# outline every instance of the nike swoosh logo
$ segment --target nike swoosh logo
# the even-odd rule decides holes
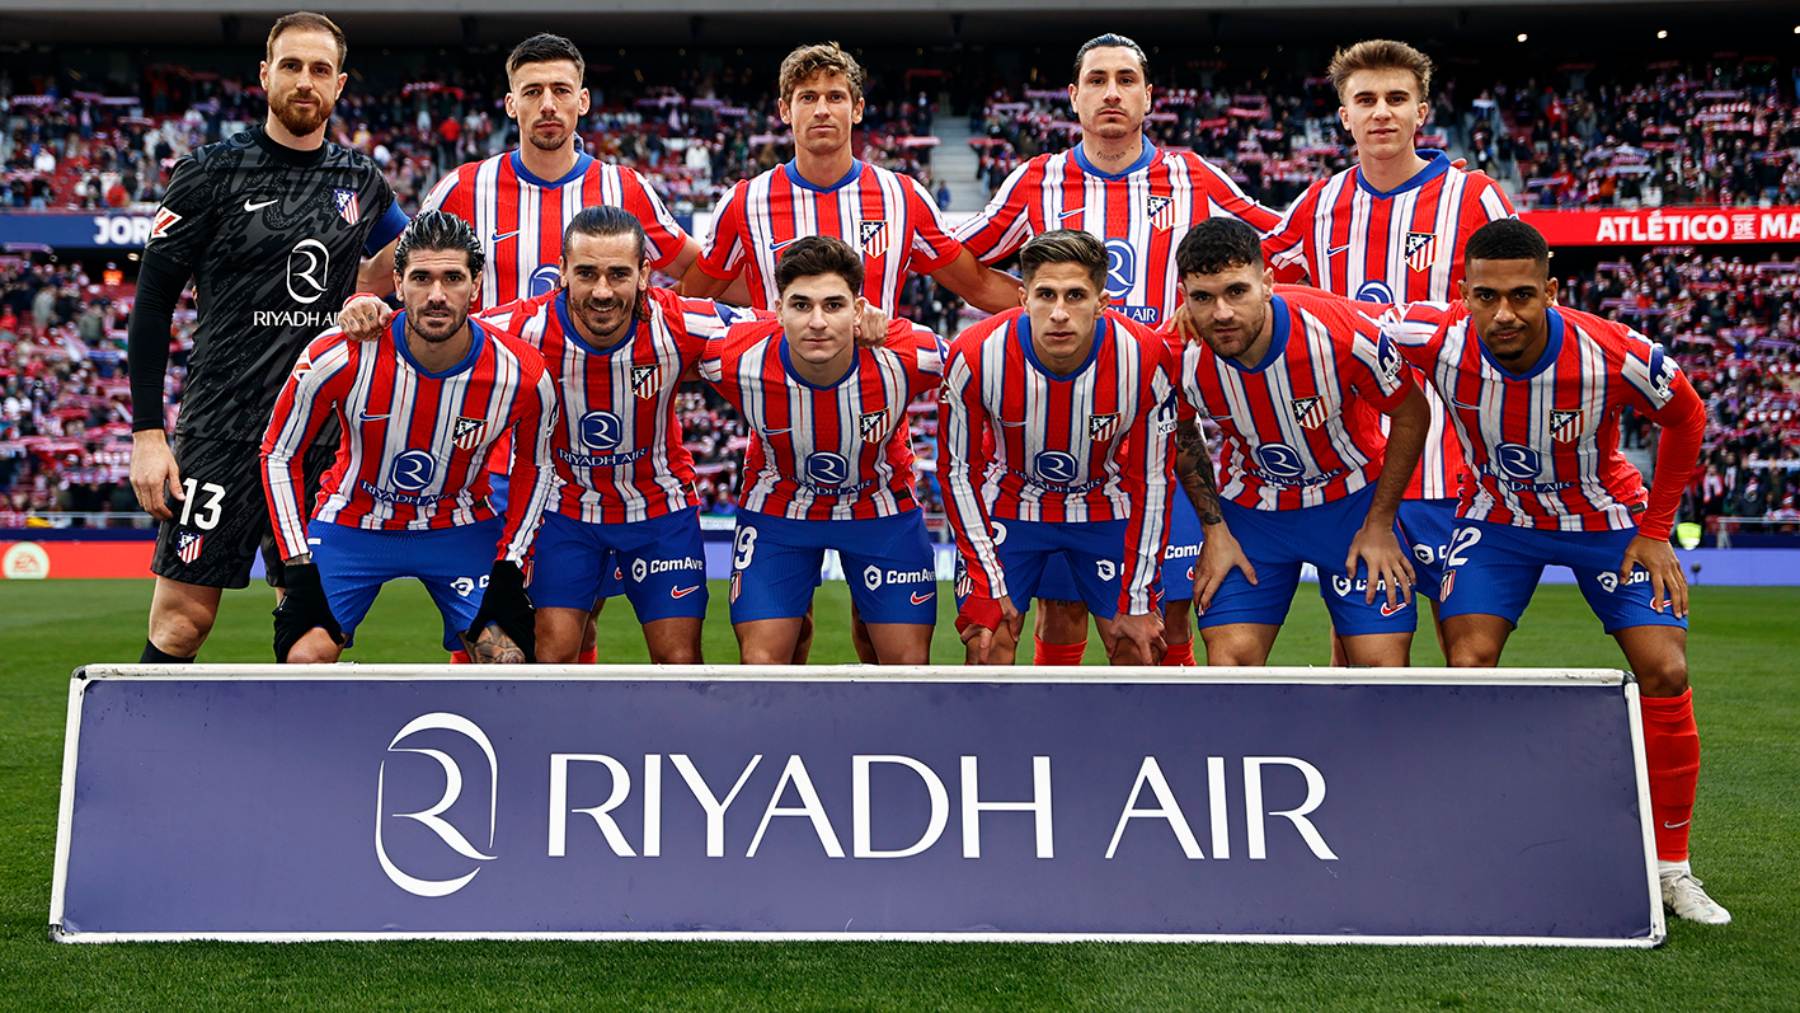
[[[1347,244],[1333,248],[1328,248],[1326,252],[1328,257],[1337,255],[1350,250],[1350,245]]]
[[[671,597],[675,599],[681,599],[698,590],[699,590],[699,585],[684,587],[677,587],[671,588]]]
[[[1027,421],[1008,421],[1003,419],[999,421],[1002,426],[1012,428],[1022,427],[1026,425]]]
[[[1394,615],[1407,608],[1407,603],[1403,601],[1396,604],[1390,605],[1384,602],[1380,607],[1380,612],[1384,617]]]
[[[915,592],[911,594],[911,602],[914,606],[923,604],[934,597],[936,591],[923,593]]]
[[[1466,410],[1475,411],[1481,410],[1481,406],[1477,405],[1467,404],[1450,397],[1450,403],[1455,407]]]
[[[786,434],[792,431],[792,427],[787,428],[773,429],[766,429],[761,432],[769,436]]]
[[[772,252],[776,252],[798,241],[797,238],[771,243],[768,248]]]
[[[246,199],[243,210],[246,212],[254,212],[273,205],[279,202],[279,198],[254,203]]]
[[[1691,817],[1690,819],[1675,823],[1664,822],[1663,827],[1667,829],[1678,829],[1691,823]]]
[[[513,231],[504,233],[494,233],[491,238],[491,242],[496,243],[518,236],[518,230]]]
[[[1085,213],[1085,207],[1063,212],[1059,216],[1059,220],[1066,220],[1072,217],[1078,216]]]
[[[373,414],[364,413],[359,416],[359,421],[364,422],[381,421],[389,419],[391,413]]]

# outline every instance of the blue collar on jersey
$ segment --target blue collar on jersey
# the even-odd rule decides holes
[[[824,186],[817,185],[809,181],[798,172],[797,159],[783,164],[783,168],[788,178],[794,185],[813,192],[824,193],[833,192],[855,180],[863,172],[863,162],[854,158],[847,174],[835,182]]]
[[[546,181],[534,175],[525,167],[520,151],[514,148],[510,153],[512,166],[517,176],[525,181],[542,188],[549,189],[558,188],[578,178],[585,173],[593,160],[591,156],[584,153],[579,154],[572,169],[562,177],[553,181]]]
[[[1289,340],[1291,325],[1291,315],[1285,300],[1277,295],[1272,297],[1269,311],[1272,318],[1272,331],[1270,344],[1261,360],[1253,366],[1245,366],[1234,357],[1214,356],[1232,367],[1246,373],[1258,373],[1265,370],[1282,356]]]
[[[1479,348],[1484,359],[1507,379],[1518,381],[1529,380],[1552,366],[1559,357],[1564,334],[1564,322],[1560,313],[1554,308],[1549,308],[1546,313],[1548,332],[1546,345],[1538,361],[1523,372],[1514,373],[1491,355],[1487,346],[1477,335]]]
[[[1037,357],[1031,337],[1031,327],[1029,314],[1021,312],[1014,322],[1014,331],[1021,346],[1026,360],[1038,371],[1054,380],[1067,381],[1075,379],[1095,361],[1104,338],[1108,322],[1103,312],[1095,318],[1094,338],[1087,356],[1077,367],[1066,373],[1054,372]]]
[[[1142,148],[1139,158],[1126,168],[1116,174],[1108,173],[1097,169],[1088,159],[1081,143],[1075,144],[1071,149],[1073,159],[1084,173],[1105,180],[1117,180],[1122,179],[1149,166],[1157,158],[1158,151],[1146,135],[1142,139]]]
[[[822,391],[832,390],[840,386],[856,374],[862,359],[861,349],[853,346],[853,353],[850,365],[842,377],[828,384],[815,384],[801,376],[793,367],[788,340],[784,332],[779,343],[779,356],[785,370],[791,379],[810,389]]]
[[[445,370],[434,372],[423,367],[412,355],[405,337],[405,311],[395,313],[390,324],[390,336],[398,353],[419,374],[432,379],[443,379],[465,371],[474,365],[482,352],[485,341],[485,333],[473,317],[468,318],[467,323],[471,331],[472,338],[469,349],[463,359]]]
[[[1391,190],[1385,191],[1378,190],[1369,184],[1359,168],[1354,172],[1359,189],[1377,198],[1391,198],[1405,192],[1416,189],[1448,172],[1451,166],[1449,157],[1444,151],[1436,149],[1418,149],[1416,153],[1427,159],[1427,164],[1412,177]]]
[[[563,334],[583,348],[596,355],[607,356],[630,346],[637,335],[641,320],[634,315],[630,328],[626,336],[611,346],[605,347],[595,345],[588,341],[575,326],[568,312],[568,290],[564,287],[552,302]]]

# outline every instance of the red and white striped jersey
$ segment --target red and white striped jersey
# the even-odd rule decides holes
[[[529,173],[516,149],[480,161],[465,163],[440,180],[421,201],[421,211],[441,209],[471,223],[487,257],[475,306],[492,307],[549,293],[558,287],[563,234],[568,222],[585,207],[618,206],[636,216],[646,229],[646,253],[652,266],[661,269],[676,260],[688,237],[647,182],[635,170],[580,155],[572,169],[557,181],[544,180]]]
[[[955,236],[985,265],[1013,256],[1032,236],[1059,229],[1082,229],[1104,240],[1109,258],[1106,291],[1112,309],[1139,323],[1154,325],[1168,318],[1179,303],[1179,280],[1174,251],[1193,224],[1217,215],[1236,216],[1261,232],[1276,226],[1280,215],[1248,198],[1225,172],[1190,151],[1159,150],[1146,139],[1139,160],[1119,174],[1107,174],[1091,166],[1080,145],[1062,153],[1038,155],[1013,170],[984,210],[958,227]]]
[[[1250,509],[1285,510],[1316,506],[1346,497],[1376,482],[1382,467],[1386,442],[1375,416],[1394,409],[1415,386],[1399,350],[1382,334],[1378,325],[1333,295],[1292,292],[1274,297],[1270,307],[1272,339],[1264,358],[1252,368],[1215,354],[1203,341],[1187,344],[1180,373],[1184,397],[1196,411],[1209,416],[1223,432],[1219,495]]]
[[[843,179],[820,188],[804,179],[792,161],[735,184],[716,206],[711,230],[702,244],[701,269],[716,278],[731,279],[744,272],[754,307],[772,310],[779,301],[775,269],[782,250],[799,238],[818,235],[839,238],[863,255],[865,267],[864,298],[890,315],[896,312],[908,273],[930,274],[955,261],[962,247],[947,233],[935,204],[916,180],[856,159]]]
[[[940,407],[941,467],[947,514],[977,591],[997,597],[1007,592],[992,533],[992,518],[1056,523],[1127,520],[1120,608],[1130,614],[1147,613],[1167,534],[1172,425],[1155,425],[1155,417],[1174,397],[1164,338],[1110,310],[1100,314],[1089,359],[1069,374],[1055,374],[1040,362],[1033,347],[1028,314],[1021,308],[993,316],[963,331],[951,346]]]
[[[699,363],[708,340],[723,335],[730,324],[751,315],[708,300],[683,298],[668,289],[648,289],[644,313],[629,336],[608,349],[590,346],[568,316],[567,289],[482,313],[481,319],[514,334],[537,349],[556,384],[562,421],[556,431],[553,452],[560,488],[553,508],[568,517],[591,523],[621,523],[648,520],[698,504],[692,455],[685,446],[675,404],[678,384]]]
[[[1476,480],[1473,490],[1464,494],[1461,517],[1546,530],[1577,531],[1619,530],[1638,527],[1648,496],[1640,473],[1619,450],[1619,414],[1625,406],[1655,417],[1678,396],[1698,398],[1679,377],[1679,367],[1663,347],[1625,325],[1571,309],[1553,307],[1547,311],[1548,343],[1540,360],[1523,373],[1513,373],[1485,352],[1466,307],[1461,303],[1419,303],[1397,310],[1382,327],[1409,360],[1423,369],[1446,402]]]
[[[1486,175],[1455,169],[1443,151],[1421,150],[1429,161],[1412,179],[1390,191],[1374,190],[1355,166],[1312,184],[1264,239],[1265,257],[1279,273],[1304,272],[1312,286],[1363,302],[1390,304],[1425,300],[1455,300],[1463,273],[1463,249],[1470,234],[1489,221],[1516,215],[1502,188]],[[1408,484],[1406,499],[1456,498],[1464,480],[1463,454],[1434,389],[1421,381],[1431,413],[1431,424],[1421,461]]]
[[[554,385],[537,352],[519,340],[470,320],[473,341],[465,360],[437,374],[421,368],[406,348],[405,314],[395,315],[386,339],[356,342],[334,328],[312,342],[285,383],[262,443],[263,481],[274,533],[283,559],[305,551],[308,517],[303,500],[302,456],[327,418],[336,415],[342,432],[335,462],[323,480],[311,520],[370,530],[430,530],[477,523],[494,517],[485,463],[493,443],[516,426],[534,451],[515,455],[506,521],[496,556],[523,566],[556,484],[550,453],[557,412]]]
[[[844,520],[891,516],[917,508],[913,471],[914,459],[906,413],[907,402],[941,383],[946,348],[940,336],[905,320],[893,319],[882,348],[858,348],[846,375],[833,385],[820,387],[803,380],[793,369],[782,324],[774,319],[739,323],[708,343],[699,375],[740,411],[751,434],[742,474],[741,509],[795,519]]]

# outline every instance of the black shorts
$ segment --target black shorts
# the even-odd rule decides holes
[[[262,460],[258,444],[193,436],[177,437],[173,450],[187,500],[166,499],[174,518],[161,524],[152,563],[153,574],[186,583],[209,587],[242,588],[248,585],[257,551],[262,550],[269,584],[281,588],[283,567],[275,550],[262,482]],[[304,460],[305,502],[310,506],[335,456],[336,446],[315,445]]]

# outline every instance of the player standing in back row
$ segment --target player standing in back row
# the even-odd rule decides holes
[[[1461,303],[1418,303],[1388,321],[1383,329],[1440,390],[1476,481],[1450,542],[1440,603],[1451,666],[1495,667],[1547,564],[1572,568],[1587,604],[1620,646],[1642,689],[1643,738],[1663,901],[1680,917],[1708,924],[1728,924],[1731,914],[1708,896],[1689,868],[1688,840],[1701,757],[1686,658],[1688,591],[1682,566],[1668,540],[1680,500],[1695,470],[1706,427],[1705,405],[1665,349],[1625,325],[1555,305],[1557,285],[1548,275],[1549,251],[1541,234],[1522,221],[1500,220],[1478,229],[1468,242]],[[1661,427],[1652,486],[1646,493],[1640,472],[1619,452],[1620,414],[1628,408]]]
[[[1462,279],[1463,248],[1471,234],[1486,222],[1515,215],[1503,191],[1489,177],[1455,168],[1442,150],[1415,150],[1415,136],[1428,114],[1432,64],[1427,55],[1402,42],[1369,39],[1335,53],[1327,73],[1340,99],[1339,120],[1354,139],[1358,164],[1310,186],[1262,243],[1266,260],[1278,273],[1302,270],[1314,287],[1366,303],[1383,304],[1452,300]],[[1398,515],[1413,555],[1420,590],[1437,616],[1439,585],[1466,468],[1454,428],[1447,424],[1444,406],[1433,387],[1418,376],[1430,413],[1430,427],[1421,460],[1407,487]],[[1341,644],[1334,633],[1334,664],[1344,663]]]
[[[1276,225],[1280,215],[1248,198],[1225,172],[1194,153],[1159,150],[1144,134],[1142,125],[1153,104],[1146,55],[1138,44],[1122,35],[1106,34],[1090,40],[1078,49],[1068,98],[1081,125],[1081,142],[1066,152],[1040,155],[1019,166],[1007,178],[985,210],[959,227],[956,236],[982,263],[993,264],[1013,255],[1032,237],[1057,229],[1081,229],[1104,240],[1106,256],[1105,293],[1111,309],[1146,327],[1164,322],[1181,303],[1175,250],[1190,227],[1215,215],[1234,216],[1262,232]],[[1194,664],[1188,612],[1191,589],[1187,565],[1200,543],[1200,524],[1186,498],[1175,497],[1168,551],[1175,558],[1164,566],[1167,651],[1163,664]],[[1085,648],[1088,620],[1070,576],[1055,561],[1046,575],[1034,661],[1044,664],[1079,664]]]
[[[270,532],[259,476],[258,442],[284,381],[309,340],[326,328],[359,276],[387,275],[394,242],[407,222],[377,167],[367,156],[324,140],[334,104],[345,86],[345,39],[339,27],[321,15],[301,11],[278,19],[268,34],[260,76],[270,106],[265,124],[197,150],[177,164],[144,250],[129,338],[134,440],[130,477],[140,505],[162,522],[152,568],[157,577],[142,662],[191,662],[212,629],[223,587],[246,587],[259,544]],[[174,305],[190,277],[197,283],[198,318],[172,453],[164,432],[164,383]],[[325,468],[334,439],[328,433],[325,452],[308,463],[308,481]],[[279,559],[271,557],[270,582],[280,587]]]

